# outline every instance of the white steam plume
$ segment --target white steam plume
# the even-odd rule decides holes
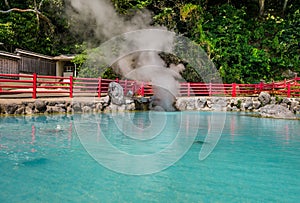
[[[100,0],[74,0],[68,1],[69,5],[67,12],[71,18],[75,19],[93,31],[95,40],[109,40],[116,36],[125,33],[129,33],[114,40],[116,43],[114,48],[111,43],[107,43],[107,46],[103,45],[99,50],[99,53],[95,52],[90,56],[90,60],[103,65],[103,54],[107,64],[112,66],[114,70],[126,78],[139,81],[149,82],[152,84],[154,92],[153,109],[171,111],[176,110],[173,106],[175,99],[178,94],[179,84],[177,80],[181,78],[180,73],[184,68],[183,64],[176,65],[172,64],[168,67],[159,55],[160,50],[170,53],[173,45],[173,35],[161,35],[153,34],[150,29],[149,32],[129,32],[136,30],[155,27],[150,27],[151,17],[148,11],[139,12],[130,19],[126,20],[118,15],[115,10],[110,1]],[[118,54],[117,61],[111,61]],[[159,28],[165,30],[165,28]]]

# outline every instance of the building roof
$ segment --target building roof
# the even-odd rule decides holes
[[[63,61],[69,61],[75,58],[75,55],[71,54],[67,55],[61,55],[53,57],[54,60]]]
[[[0,51],[0,56],[3,56],[13,58],[20,59],[21,57],[16,54],[3,51]]]
[[[19,55],[21,54],[26,55],[32,56],[40,58],[48,59],[49,60],[53,60],[53,57],[51,56],[49,56],[33,52],[25,50],[20,49],[16,49],[15,52],[16,53]]]
[[[21,56],[24,55],[40,58],[47,59],[47,60],[62,61],[70,61],[75,58],[75,55],[73,54],[61,55],[53,57],[53,56],[44,55],[42,54],[29,51],[20,49],[16,49],[15,52],[16,53],[11,53],[3,51],[0,51],[0,56],[4,56],[12,58],[21,59]]]

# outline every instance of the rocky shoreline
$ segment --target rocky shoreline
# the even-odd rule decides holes
[[[300,98],[284,98],[272,97],[267,94],[262,94],[257,97],[183,97],[177,98],[176,107],[180,110],[184,111],[185,110],[189,110],[212,111],[236,111],[255,112],[259,112],[261,108],[266,106],[273,105],[279,105],[284,107],[296,114],[300,114]]]
[[[0,115],[24,115],[43,114],[66,113],[90,113],[113,112],[126,111],[143,110],[147,110],[151,100],[147,98],[125,98],[123,104],[116,104],[112,103],[109,96],[98,99],[93,98],[65,100],[43,100],[25,101],[8,103],[0,101]],[[262,93],[257,97],[178,97],[175,104],[176,108],[181,111],[190,111],[194,110],[201,111],[231,111],[235,112],[239,111],[252,112],[259,112],[264,117],[268,117],[268,113],[274,114],[276,117],[277,113],[281,118],[282,116],[278,114],[288,110],[289,116],[300,114],[300,98],[288,98],[272,97],[267,93]],[[275,106],[278,112],[274,112]]]

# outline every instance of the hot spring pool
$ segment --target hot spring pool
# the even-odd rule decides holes
[[[212,152],[204,161],[198,159],[200,148],[209,143],[195,142],[181,159],[173,165],[157,173],[139,176],[127,175],[110,170],[104,167],[92,158],[83,145],[76,126],[76,119],[88,119],[88,115],[61,116],[5,117],[0,118],[0,202],[166,202],[297,202],[300,198],[300,128],[299,121],[287,120],[254,118],[241,113],[226,113],[226,120],[221,138]],[[100,114],[98,128],[104,132],[108,140],[116,147],[129,153],[138,153],[141,148],[143,152],[151,152],[149,145],[161,146],[172,141],[172,136],[178,128],[179,124],[177,113],[166,113],[167,123],[166,128],[160,132],[159,139],[149,139],[150,144],[136,142],[132,144],[130,136],[125,136],[114,126],[111,114]],[[211,124],[209,121],[212,113],[208,112],[186,112],[182,114],[198,114],[201,121],[196,139],[203,141]],[[137,112],[129,114],[137,127],[144,128],[151,125],[147,112]],[[87,135],[94,133],[95,125],[91,122],[91,127],[85,125],[80,133]],[[117,161],[107,152],[102,152],[107,154],[107,160]],[[186,134],[193,126],[187,123]],[[147,167],[137,165],[140,163],[126,163],[132,166]],[[102,143],[101,139],[95,142]]]

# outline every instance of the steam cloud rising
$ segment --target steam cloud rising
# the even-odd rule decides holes
[[[92,31],[95,40],[102,41],[109,40],[118,35],[130,32],[114,41],[121,41],[115,47],[109,43],[101,47],[98,54],[94,53],[89,56],[90,60],[96,63],[102,63],[101,55],[106,55],[106,61],[108,65],[112,65],[113,69],[124,77],[132,80],[150,82],[152,85],[154,93],[154,99],[152,103],[153,109],[158,110],[174,111],[173,103],[175,102],[175,98],[179,92],[179,84],[177,80],[181,78],[180,72],[184,70],[184,66],[181,64],[176,65],[172,64],[168,67],[159,55],[160,51],[171,52],[173,41],[172,35],[158,35],[150,31],[141,33],[132,31],[149,28],[166,30],[162,27],[156,27],[150,26],[151,18],[150,11],[137,12],[131,19],[124,19],[118,15],[110,1],[102,0],[69,0],[67,3],[67,14],[77,22],[81,23],[74,29],[82,30],[86,29]],[[110,64],[115,55],[118,55],[118,60]],[[114,52],[114,47],[118,50]]]

